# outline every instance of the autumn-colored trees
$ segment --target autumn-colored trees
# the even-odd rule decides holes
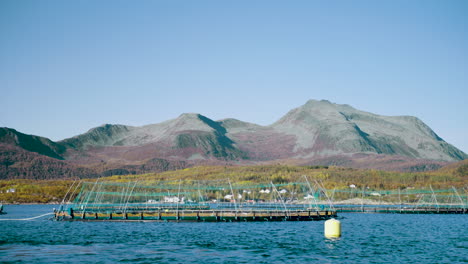
[[[431,186],[435,189],[446,189],[452,186],[459,188],[464,187],[468,181],[467,166],[463,163],[461,166],[438,171],[417,173],[406,173],[386,171],[349,169],[351,168],[304,166],[270,165],[246,166],[201,166],[179,170],[137,175],[120,175],[101,178],[102,181],[123,182],[138,181],[142,184],[150,184],[169,180],[173,181],[206,180],[228,180],[239,184],[272,183],[303,182],[305,175],[309,180],[320,182],[327,189],[349,189],[352,184],[356,189],[385,190],[402,190],[410,188],[422,188]],[[41,203],[60,202],[74,180],[0,180],[0,201],[11,203]],[[6,191],[13,188],[15,192]]]

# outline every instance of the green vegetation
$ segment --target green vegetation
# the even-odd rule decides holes
[[[4,203],[44,203],[61,202],[67,191],[73,182],[69,180],[40,180],[18,179],[13,180],[0,180],[0,201]]]
[[[447,167],[437,171],[417,173],[406,173],[371,170],[362,170],[336,167],[314,166],[261,165],[257,166],[234,166],[230,167],[218,166],[201,166],[174,171],[169,171],[161,173],[153,173],[138,175],[113,176],[101,178],[103,181],[122,182],[138,181],[143,184],[149,184],[169,180],[174,181],[230,179],[230,181],[242,184],[269,183],[271,181],[276,184],[290,182],[303,181],[303,175],[322,182],[326,189],[348,189],[351,184],[355,184],[357,189],[368,187],[372,190],[390,190],[414,188],[422,189],[431,186],[435,189],[448,189],[452,187],[461,188],[467,183],[468,176],[467,171],[468,161],[462,161],[456,166]],[[1,180],[0,185],[0,201],[8,203],[41,203],[60,202],[72,184],[74,180]],[[6,192],[14,188],[16,192]]]

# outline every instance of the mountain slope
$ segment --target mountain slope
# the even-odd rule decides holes
[[[276,131],[270,127],[266,127],[233,119],[225,119],[220,121],[221,125],[225,127],[227,132],[226,135],[234,141],[240,150],[241,150],[247,155],[250,160],[257,161],[265,161],[287,159],[294,156],[295,136],[282,133]]]
[[[9,145],[17,146],[28,151],[33,152],[50,157],[61,160],[63,159],[62,154],[67,148],[50,140],[46,138],[37,136],[24,134],[13,129],[4,127],[0,127],[0,143],[3,143]]]
[[[84,167],[76,166],[65,161],[53,158],[26,150],[18,146],[0,143],[0,179],[13,179],[17,178],[24,179],[43,179],[66,178],[77,177],[84,178],[96,177],[98,174],[92,169]]]
[[[295,151],[298,157],[304,158],[319,155],[324,156],[348,153],[371,153],[407,156],[405,157],[447,161],[453,161],[465,159],[467,155],[444,141],[419,119],[415,117],[405,116],[382,116],[354,109],[350,106],[334,104],[327,101],[320,101],[310,100],[304,105],[291,111],[271,126],[276,131],[296,137]]]
[[[292,110],[272,125],[262,126],[234,119],[212,120],[200,114],[183,114],[176,118],[161,123],[141,126],[112,125],[108,124],[94,128],[83,134],[57,142],[53,142],[46,138],[24,134],[10,128],[0,128],[0,172],[8,177],[46,178],[75,175],[80,176],[86,175],[93,176],[119,174],[130,174],[177,169],[203,164],[218,165],[263,163],[268,164],[284,163],[302,165],[326,165],[406,171],[434,170],[451,162],[467,159],[468,155],[447,143],[418,118],[407,116],[382,116],[358,110],[348,105],[335,104],[328,101],[310,100],[304,105]]]
[[[83,134],[67,139],[60,141],[59,143],[69,148],[80,150],[85,150],[90,147],[95,147],[110,146],[114,145],[123,138],[135,128],[129,126],[119,125],[106,124],[104,125],[90,129],[89,131]]]
[[[199,114],[183,114],[177,118],[156,124],[139,127],[132,127],[120,125],[106,125],[92,129],[81,135],[59,142],[72,149],[67,153],[67,158],[78,161],[84,157],[88,159],[113,159],[118,162],[139,160],[157,157],[171,157],[175,159],[208,159],[212,158],[228,160],[241,159],[246,156],[236,146],[234,141],[226,136],[227,131],[221,124]],[[79,152],[78,156],[75,150]]]

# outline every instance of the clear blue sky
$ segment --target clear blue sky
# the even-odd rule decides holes
[[[381,115],[412,115],[420,118],[445,140],[466,152],[468,146],[468,1],[405,1],[156,1],[68,1],[2,0],[0,6],[0,126],[12,127],[24,133],[39,135],[58,140],[73,136],[105,123],[136,125],[156,123],[174,118],[185,112],[197,112],[215,120],[230,117],[264,125],[273,123],[291,109],[302,105],[309,99],[325,99]]]

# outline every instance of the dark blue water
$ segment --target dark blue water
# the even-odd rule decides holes
[[[335,240],[330,240],[323,237],[323,222],[263,222],[241,223],[187,223],[123,222],[58,222],[42,219],[31,221],[0,221],[0,262],[49,263],[113,263],[117,262],[142,263],[399,263],[459,263],[468,262],[468,215],[414,215],[342,213],[342,238]],[[54,206],[34,205],[6,205],[7,215],[0,215],[0,219],[30,217],[50,212]]]

